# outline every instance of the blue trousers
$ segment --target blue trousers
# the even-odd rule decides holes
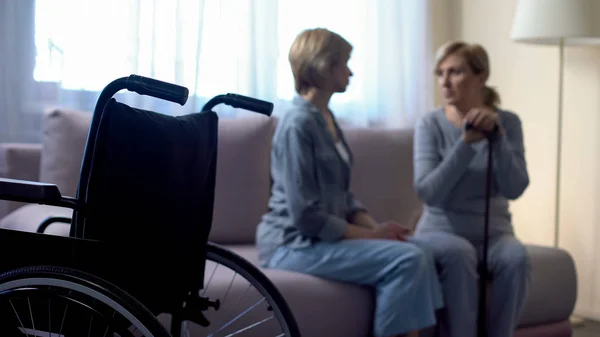
[[[390,337],[431,326],[436,325],[436,310],[442,307],[443,303],[441,290],[432,254],[411,243],[387,240],[344,240],[333,243],[320,242],[306,248],[279,247],[273,256],[268,267],[306,273],[326,279],[374,287],[376,291],[376,303],[373,332],[376,337]]]
[[[447,315],[440,323],[441,332],[444,336],[455,337],[475,337],[477,329],[478,291],[478,275],[477,270],[479,253],[482,248],[481,243],[468,241],[464,238],[447,232],[417,232],[413,239],[420,245],[430,250],[434,255],[439,272]],[[515,330],[530,286],[530,263],[525,246],[512,235],[502,235],[490,239],[488,249],[488,269],[492,284],[491,295],[489,299],[490,307],[487,321],[489,337],[512,337]]]

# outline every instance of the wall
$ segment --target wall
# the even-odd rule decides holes
[[[555,192],[559,55],[558,48],[550,46],[535,46],[515,43],[510,40],[510,32],[516,0],[437,0],[437,5],[445,9],[449,21],[438,25],[446,28],[446,32],[438,31],[441,37],[458,38],[484,45],[490,54],[492,69],[490,84],[498,89],[502,96],[503,106],[518,113],[522,119],[525,132],[526,153],[532,184],[521,198],[511,204],[517,234],[524,242],[552,246],[554,238],[554,209]],[[600,47],[567,47],[565,55],[563,154],[559,245],[571,253],[576,262],[579,280],[579,292],[576,313],[588,317],[600,319],[600,258],[595,258],[600,251],[595,248],[600,239],[600,168]]]

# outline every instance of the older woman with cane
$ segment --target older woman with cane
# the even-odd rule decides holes
[[[478,303],[478,264],[483,246],[487,201],[489,201],[489,227],[487,265],[492,285],[488,330],[490,337],[508,337],[513,335],[528,292],[530,277],[530,262],[524,245],[515,237],[508,201],[520,197],[530,183],[526,164],[521,120],[515,113],[498,108],[499,96],[495,90],[486,85],[490,72],[488,56],[483,47],[459,41],[446,43],[438,51],[435,70],[445,103],[442,107],[428,114],[419,121],[415,131],[414,148],[414,187],[424,203],[423,213],[417,225],[414,240],[433,251],[439,269],[447,314],[446,318],[441,322],[450,337],[474,337],[477,333]],[[489,200],[486,200],[486,176],[488,165],[488,135],[497,132],[491,145],[492,173],[489,188]]]

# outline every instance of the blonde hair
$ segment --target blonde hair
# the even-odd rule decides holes
[[[473,73],[477,75],[483,74],[486,80],[490,74],[490,67],[488,55],[485,49],[480,44],[471,44],[461,41],[450,41],[440,47],[436,53],[435,62],[435,71],[437,72],[441,62],[442,62],[449,56],[455,54],[462,56]],[[499,93],[493,88],[486,85],[483,92],[485,105],[492,107],[498,106],[501,102]]]
[[[303,94],[312,87],[321,88],[330,75],[332,67],[341,62],[345,62],[347,58],[352,50],[352,45],[346,40],[338,34],[323,28],[315,28],[302,31],[295,39],[290,49],[288,57],[294,78],[296,91],[300,94]]]

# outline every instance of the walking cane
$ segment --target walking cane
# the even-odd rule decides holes
[[[488,146],[488,153],[486,175],[486,183],[484,221],[483,252],[479,264],[479,292],[478,315],[478,337],[488,337],[486,316],[487,312],[486,303],[487,292],[488,270],[487,266],[489,237],[489,209],[491,193],[492,171],[492,154],[493,142],[498,131],[498,127],[497,124],[493,131],[487,134]],[[467,123],[465,126],[465,130],[471,130],[475,129],[472,125]]]

